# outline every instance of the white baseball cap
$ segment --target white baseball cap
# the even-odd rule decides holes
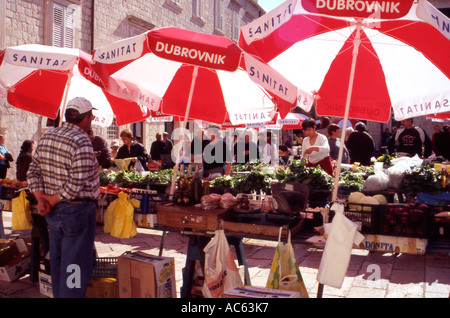
[[[84,114],[89,112],[94,109],[90,101],[83,97],[76,97],[72,99],[67,103],[66,110],[67,110],[71,109],[76,110],[80,113],[78,114]]]
[[[118,141],[117,140],[113,140],[111,143],[111,147],[116,147],[120,146]]]

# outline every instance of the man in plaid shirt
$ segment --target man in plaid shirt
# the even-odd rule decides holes
[[[39,214],[45,217],[49,227],[50,237],[50,262],[52,285],[54,296],[59,298],[78,297],[84,297],[91,276],[96,225],[96,201],[99,195],[99,188],[98,165],[88,133],[91,128],[91,123],[94,118],[91,103],[83,97],[77,97],[68,102],[65,114],[66,121],[61,126],[48,131],[42,137],[37,146],[33,160],[27,175],[28,186],[38,201]]]

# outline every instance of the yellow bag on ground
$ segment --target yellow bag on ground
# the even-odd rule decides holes
[[[286,290],[299,292],[301,298],[309,298],[309,296],[302,278],[297,261],[295,257],[291,242],[290,231],[288,237],[288,242],[285,244],[281,242],[281,227],[280,230],[279,239],[266,285],[266,288]]]
[[[109,233],[113,236],[119,238],[129,238],[137,234],[137,226],[134,220],[134,209],[136,205],[136,200],[130,200],[129,195],[123,192],[120,192],[117,199],[112,202],[108,207],[105,213],[104,220],[104,229],[105,233]]]
[[[12,199],[12,230],[27,230],[32,229],[33,225],[32,224],[31,210],[29,206],[29,201],[26,197],[26,191],[21,191],[18,197]]]

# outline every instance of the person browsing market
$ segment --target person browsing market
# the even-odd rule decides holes
[[[53,294],[55,298],[81,298],[85,296],[92,270],[96,224],[96,203],[100,193],[98,165],[88,133],[91,127],[91,122],[95,118],[92,112],[93,108],[90,101],[82,97],[76,97],[68,102],[65,113],[65,120],[60,127],[53,128],[43,135],[36,148],[32,163],[27,174],[27,179],[31,190],[38,202],[38,211],[41,216],[45,216],[49,229],[50,257],[51,274]],[[71,279],[74,270],[79,274],[75,282]]]

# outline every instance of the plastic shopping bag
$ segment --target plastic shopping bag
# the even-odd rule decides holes
[[[129,195],[123,192],[120,192],[117,199],[112,202],[108,207],[105,214],[104,221],[104,229],[105,233],[109,233],[113,236],[119,238],[129,238],[137,234],[137,226],[134,220],[134,210],[136,202],[139,203],[139,201],[134,200],[130,200]]]
[[[293,291],[299,292],[300,298],[309,298],[306,288],[304,283],[296,260],[291,242],[290,231],[288,237],[288,242],[285,244],[281,242],[281,234],[282,228],[280,228],[279,238],[278,243],[273,260],[266,286],[266,288]]]
[[[29,206],[29,201],[26,197],[26,191],[21,191],[18,197],[12,199],[12,230],[28,230],[33,228],[32,223],[31,210]]]
[[[382,166],[380,167],[379,165],[375,165],[374,168],[374,175],[369,176],[365,182],[364,182],[362,190],[367,191],[375,191],[386,190],[388,187],[389,178],[383,170]]]
[[[225,235],[224,230],[216,230],[214,236],[204,249],[205,253],[205,262],[203,291],[203,296],[207,298],[220,298],[227,291],[235,286],[242,285],[242,281],[238,269],[234,260]]]

